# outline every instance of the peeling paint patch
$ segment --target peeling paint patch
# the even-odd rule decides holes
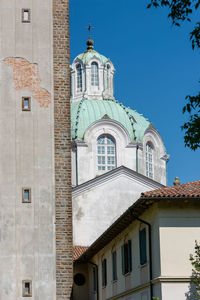
[[[41,82],[41,80],[39,74],[38,65],[34,63],[31,63],[27,60],[23,58],[19,57],[8,57],[3,60],[3,64],[4,63],[8,66],[14,67],[13,68],[13,73],[15,88],[16,90],[25,89],[31,92],[33,96],[34,99],[39,103],[40,107],[45,108],[47,108],[51,102],[51,94],[45,89],[40,86]]]

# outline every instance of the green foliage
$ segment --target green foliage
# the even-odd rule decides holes
[[[185,98],[189,101],[188,102],[183,108],[183,113],[187,112],[190,114],[189,119],[189,121],[185,123],[182,127],[183,130],[185,130],[185,135],[184,139],[185,145],[189,147],[193,150],[195,150],[200,147],[200,93],[196,96],[188,96]]]
[[[199,245],[197,241],[195,241],[195,253],[193,256],[191,253],[190,258],[190,260],[193,267],[192,272],[192,283],[195,285],[196,289],[194,293],[193,291],[193,297],[194,295],[195,299],[200,299],[200,243]]]
[[[158,297],[154,297],[151,299],[155,300],[159,300],[159,298]]]
[[[181,128],[185,131],[184,141],[186,146],[193,150],[200,148],[200,93],[196,96],[186,96],[187,104],[183,108],[183,113],[188,112],[189,114],[189,121],[185,123]],[[196,11],[200,9],[200,0],[150,0],[150,2],[146,8],[155,7],[165,7],[169,9],[168,17],[171,21],[174,26],[180,26],[182,22],[187,21],[191,21],[192,14]],[[190,38],[192,46],[192,49],[200,49],[200,22],[197,22],[194,27],[190,34]]]

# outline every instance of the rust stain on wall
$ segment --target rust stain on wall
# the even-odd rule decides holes
[[[23,58],[9,57],[3,60],[3,62],[7,65],[13,67],[13,73],[15,88],[16,90],[25,89],[31,92],[33,96],[42,108],[47,108],[51,102],[51,94],[45,89],[40,87],[41,81],[39,74],[38,65],[34,63],[31,63],[25,59]]]

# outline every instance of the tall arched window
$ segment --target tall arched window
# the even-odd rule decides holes
[[[105,135],[101,135],[97,140],[97,166],[99,171],[102,170],[108,171],[113,169],[116,168],[116,144],[114,140],[111,136]]]
[[[107,65],[107,89],[109,89],[109,84],[110,86],[109,82],[110,84],[110,65]]]
[[[80,92],[82,91],[82,73],[81,66],[79,63],[76,67],[77,77],[77,91]]]
[[[99,84],[99,79],[98,68],[98,64],[95,62],[94,61],[91,65],[91,85],[94,86],[98,86]]]
[[[147,143],[146,146],[146,176],[153,179],[153,146],[149,143]]]

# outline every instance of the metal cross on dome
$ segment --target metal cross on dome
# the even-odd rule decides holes
[[[85,27],[88,29],[89,33],[89,39],[91,39],[91,30],[95,28],[96,27],[93,27],[90,23],[88,27]]]

